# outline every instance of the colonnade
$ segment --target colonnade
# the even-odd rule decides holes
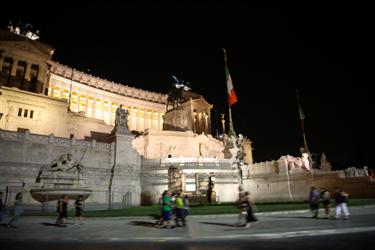
[[[95,89],[91,90],[80,88],[79,83],[75,83],[73,87],[66,83],[54,81],[49,83],[48,96],[67,100],[70,104],[70,110],[73,112],[83,113],[87,117],[103,120],[107,125],[114,125],[115,121],[115,114],[116,110],[121,103],[123,107],[129,111],[128,124],[130,130],[143,131],[146,129],[154,129],[161,130],[162,128],[164,112],[155,108],[140,105],[136,105],[122,101],[123,97],[119,94],[117,98],[112,95],[105,95],[105,93],[95,93]]]

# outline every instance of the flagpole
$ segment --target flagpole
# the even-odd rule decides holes
[[[234,128],[232,118],[231,107],[228,103],[229,122],[228,135],[230,136],[232,135],[236,137],[236,134]],[[227,70],[227,59],[226,50],[227,49],[223,48],[224,55],[225,67]]]
[[[308,147],[306,136],[304,123],[304,119],[305,117],[302,108],[300,100],[300,97],[298,89],[296,90],[297,96],[297,100],[298,104],[299,112],[301,123],[302,132],[303,136],[305,150],[306,152],[310,152],[309,148]]]

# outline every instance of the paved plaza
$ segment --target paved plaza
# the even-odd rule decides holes
[[[122,217],[100,218],[88,218],[84,220],[83,224],[75,223],[74,219],[70,219],[67,227],[55,227],[55,217],[43,217],[25,216],[21,218],[17,228],[9,228],[3,223],[0,227],[0,242],[42,241],[59,241],[96,242],[109,241],[113,242],[120,241],[140,241],[144,242],[177,241],[241,240],[262,239],[278,239],[309,236],[372,232],[375,236],[375,206],[350,207],[351,215],[349,220],[339,220],[318,218],[314,220],[308,210],[298,211],[258,213],[259,223],[251,225],[248,229],[236,226],[237,215],[233,214],[227,215],[188,216],[188,223],[187,227],[176,227],[172,229],[160,228],[155,225],[155,220],[150,217]]]

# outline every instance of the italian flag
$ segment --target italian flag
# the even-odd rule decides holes
[[[226,65],[225,67],[226,75],[227,86],[228,96],[229,107],[237,102],[237,98],[234,90],[232,80],[228,69]]]

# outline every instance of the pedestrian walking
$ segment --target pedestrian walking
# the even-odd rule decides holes
[[[66,222],[68,215],[68,202],[69,204],[68,196],[66,195],[62,195],[57,202],[57,207],[58,217],[56,221],[56,226],[64,227],[66,226]]]
[[[172,206],[171,198],[169,195],[169,190],[163,197],[163,222],[162,227],[166,227],[173,228],[172,224],[171,226],[172,214]]]
[[[325,188],[321,188],[321,201],[323,205],[325,212],[325,217],[326,219],[330,218],[330,214],[331,200],[331,196],[329,191]]]
[[[23,212],[22,194],[20,191],[16,196],[13,208],[12,217],[8,223],[8,225],[7,223],[8,228],[14,228],[18,227],[14,224],[18,223],[20,217]]]
[[[343,191],[338,188],[337,187],[334,196],[336,204],[336,213],[335,218],[337,219],[341,218],[342,214],[344,215],[343,218],[345,219],[349,219],[349,215],[350,215],[349,211],[347,207],[348,197],[350,195]]]
[[[5,205],[3,199],[3,194],[5,193],[1,192],[0,193],[0,222],[2,222],[5,212]]]
[[[188,195],[185,194],[183,200],[184,207],[183,212],[184,219],[185,223],[187,222],[186,217],[188,216],[189,212],[189,202]]]
[[[319,193],[316,189],[316,187],[312,186],[309,195],[309,202],[311,211],[313,215],[312,218],[316,218],[318,217],[319,203]]]
[[[247,219],[247,211],[243,211],[242,204],[242,202],[245,196],[245,191],[242,185],[240,185],[238,189],[239,189],[239,197],[238,201],[240,210],[239,212],[237,224],[239,226],[243,226],[243,225]]]
[[[242,198],[241,205],[241,210],[244,215],[246,215],[246,221],[243,225],[243,226],[248,227],[252,224],[250,223],[254,223],[258,222],[258,219],[255,217],[254,212],[254,204],[251,199],[250,194],[250,192],[246,191],[244,197]]]
[[[163,225],[163,220],[164,222],[163,215],[163,198],[165,194],[166,196],[168,191],[166,189],[161,195],[159,198],[158,204],[159,204],[160,213],[160,217],[158,221],[156,221],[156,224],[159,225]]]
[[[83,209],[83,195],[79,195],[74,204],[75,206],[75,213],[76,211],[75,216],[77,221],[78,220],[81,225],[83,224],[83,215],[82,217]]]
[[[182,226],[185,226],[184,209],[184,205],[183,198],[181,192],[178,192],[176,196],[175,203],[176,208],[176,212],[175,225],[177,226],[181,226],[179,222],[181,221],[182,222]]]

